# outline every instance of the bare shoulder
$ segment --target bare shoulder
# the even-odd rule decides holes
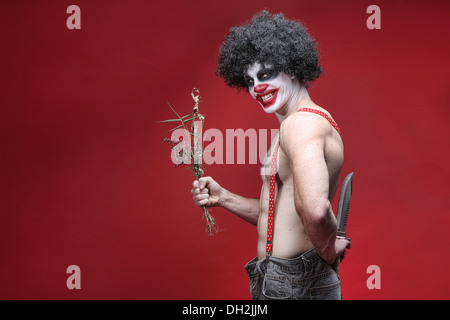
[[[297,140],[324,139],[328,136],[332,134],[332,128],[327,120],[323,117],[314,113],[310,112],[296,112],[291,115],[285,119],[282,123],[280,127],[280,143],[284,140]],[[324,109],[315,109],[323,112]]]

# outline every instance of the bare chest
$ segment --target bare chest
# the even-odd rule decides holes
[[[280,143],[277,136],[273,141],[273,142],[267,153],[263,163],[261,167],[261,178],[264,185],[269,185],[272,173],[276,173],[276,182],[279,187],[286,185],[292,184],[292,174],[289,160],[282,148],[278,147],[276,151],[274,151],[276,144]]]

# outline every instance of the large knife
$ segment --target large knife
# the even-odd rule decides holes
[[[339,198],[338,210],[336,215],[338,227],[337,238],[346,239],[350,241],[352,240],[346,236],[346,229],[349,210],[350,202],[352,194],[353,171],[345,178],[342,186]]]

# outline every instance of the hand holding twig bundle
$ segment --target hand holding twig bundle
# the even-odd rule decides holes
[[[192,171],[197,180],[203,176],[204,172],[202,166],[203,155],[202,134],[205,116],[199,113],[199,105],[200,97],[198,89],[194,88],[191,93],[191,95],[195,103],[192,113],[181,117],[178,114],[169,104],[169,106],[176,115],[177,119],[172,119],[161,121],[162,122],[181,122],[179,126],[172,128],[169,132],[178,129],[183,129],[190,135],[187,135],[188,141],[179,140],[175,141],[167,138],[163,140],[170,144],[172,148],[172,156],[175,157],[176,166],[182,165],[188,165],[187,169],[192,169]],[[203,205],[203,219],[206,220],[208,235],[213,235],[216,230],[216,226],[214,218],[210,215],[207,207]],[[186,124],[191,121],[190,130],[187,129]],[[191,135],[193,139],[193,147],[190,141]]]

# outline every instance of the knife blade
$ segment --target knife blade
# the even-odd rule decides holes
[[[338,227],[337,238],[341,238],[351,240],[351,239],[346,236],[346,231],[350,202],[352,194],[353,171],[345,178],[342,186],[339,198],[338,210],[336,215]]]

